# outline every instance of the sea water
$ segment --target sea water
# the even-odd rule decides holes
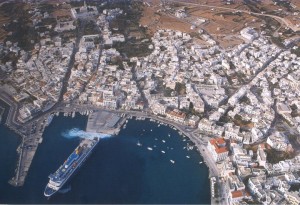
[[[0,162],[1,166],[0,173],[0,203],[121,203],[166,203],[170,204],[177,203],[197,204],[210,203],[210,191],[208,175],[208,169],[204,163],[199,164],[203,159],[195,149],[189,151],[183,148],[188,144],[192,144],[189,140],[183,141],[183,137],[174,130],[164,125],[158,127],[157,123],[148,121],[129,120],[126,129],[122,129],[118,135],[102,139],[89,157],[79,170],[64,187],[71,186],[71,190],[64,194],[58,193],[48,199],[43,195],[44,189],[48,181],[49,174],[55,172],[77,146],[81,142],[79,138],[68,139],[62,135],[72,129],[85,130],[88,117],[77,114],[75,118],[65,117],[61,114],[53,119],[52,123],[44,130],[43,141],[39,146],[31,166],[25,183],[23,187],[13,187],[6,182],[13,176],[17,158],[16,148],[20,142],[20,138],[1,123],[0,128]],[[176,162],[171,164],[170,160]],[[149,146],[152,150],[147,149]]]

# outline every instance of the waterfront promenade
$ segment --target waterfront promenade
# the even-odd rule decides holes
[[[209,173],[210,177],[220,177],[220,174],[215,162],[209,154],[206,147],[209,137],[201,134],[198,129],[192,128],[175,122],[169,119],[155,115],[148,111],[139,111],[117,110],[109,110],[89,105],[77,105],[79,104],[71,105],[62,104],[33,119],[23,127],[21,127],[23,133],[17,132],[22,138],[22,142],[18,148],[19,158],[15,175],[10,183],[15,186],[22,186],[24,183],[31,163],[37,149],[38,145],[42,140],[42,136],[44,129],[46,126],[46,122],[49,115],[58,112],[68,113],[77,112],[85,113],[89,112],[104,111],[120,115],[118,116],[126,115],[127,117],[148,118],[168,125],[173,127],[186,136],[192,141],[199,152],[203,157],[205,163],[209,169]],[[0,95],[0,99],[1,99],[11,106],[10,108],[8,116],[6,120],[6,125],[16,132],[21,125],[16,119],[18,105],[11,99],[7,98],[7,96]],[[212,197],[212,204],[216,204],[216,199]],[[221,196],[227,198],[227,194],[222,192]],[[121,129],[122,123],[119,123],[117,129]],[[223,192],[227,192],[225,188],[219,187]]]

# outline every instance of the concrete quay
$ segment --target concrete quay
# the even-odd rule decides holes
[[[121,127],[124,123],[125,121],[125,117],[122,117],[122,115],[105,111],[100,110],[89,114],[89,116],[86,129],[87,132],[100,133],[115,135],[119,133]]]
[[[15,175],[9,182],[11,185],[16,186],[23,186],[24,183],[29,169],[34,156],[38,147],[38,146],[42,141],[42,137],[44,130],[46,126],[46,119],[43,118],[30,124],[26,126],[27,128],[26,135],[22,136],[22,141],[17,150],[19,154],[19,158],[17,164],[16,170],[15,171]]]

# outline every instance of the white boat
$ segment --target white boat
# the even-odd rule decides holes
[[[167,141],[163,140],[161,141],[164,143]]]
[[[176,162],[174,160],[170,160],[170,162],[174,164]]]
[[[199,164],[202,164],[204,162],[200,161]]]
[[[168,137],[170,137],[170,134],[168,134]]]
[[[161,152],[164,153],[166,152],[162,150]]]
[[[152,132],[154,130],[151,129],[150,131]]]
[[[158,140],[156,137],[155,140]]]
[[[146,148],[151,151],[153,150],[153,148],[149,147]]]
[[[193,150],[194,146],[193,148],[193,145],[187,144],[187,150]]]
[[[187,155],[186,158],[190,158],[191,157]]]
[[[47,118],[47,121],[46,126],[50,125],[51,121],[52,122],[54,115],[52,114],[48,116],[50,117]]]
[[[137,145],[138,146],[142,146],[142,145],[138,140]]]
[[[157,147],[155,144],[154,147]]]

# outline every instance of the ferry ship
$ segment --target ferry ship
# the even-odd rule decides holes
[[[77,169],[81,166],[89,155],[90,155],[92,151],[98,143],[99,142],[99,138],[96,138],[92,139],[86,139],[82,140],[78,147],[75,149],[67,159],[59,168],[55,173],[49,175],[49,181],[45,189],[44,194],[46,197],[50,197],[63,187],[63,186]]]

